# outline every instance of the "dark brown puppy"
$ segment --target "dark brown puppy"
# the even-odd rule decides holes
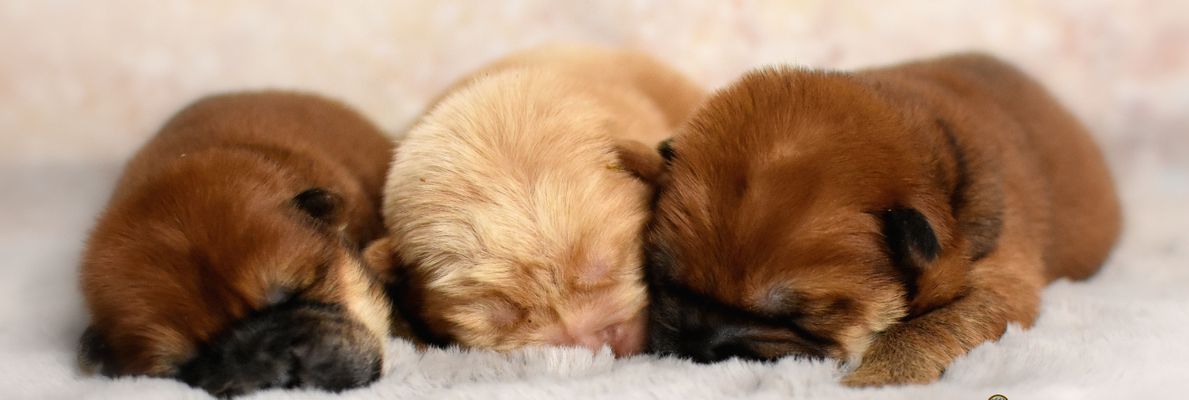
[[[392,145],[373,125],[342,104],[314,96],[280,92],[261,92],[217,96],[198,101],[175,116],[131,159],[87,244],[81,268],[81,282],[92,323],[83,337],[83,367],[111,376],[142,375],[176,378],[217,395],[227,396],[269,387],[307,386],[336,390],[368,384],[379,376],[390,311],[381,290],[358,260],[359,248],[382,232],[379,198]]]
[[[1014,68],[986,55],[962,55],[854,73],[817,72],[783,68],[755,71],[714,96],[664,150],[670,161],[669,175],[659,195],[654,225],[651,230],[651,350],[708,362],[733,357],[769,360],[785,356],[830,357],[859,364],[843,381],[853,386],[935,381],[952,360],[978,344],[1001,336],[1009,322],[1029,326],[1037,316],[1040,289],[1056,278],[1083,279],[1098,271],[1120,231],[1120,212],[1112,181],[1100,152],[1082,126],[1037,84]]]

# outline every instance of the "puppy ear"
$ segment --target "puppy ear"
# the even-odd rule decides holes
[[[619,163],[616,167],[621,168],[650,184],[655,184],[663,173],[665,166],[665,161],[659,152],[638,141],[627,139],[616,139],[614,150],[619,159]]]
[[[883,211],[880,216],[883,224],[883,233],[892,263],[900,274],[910,298],[914,298],[918,291],[918,278],[940,254],[940,244],[934,231],[925,216],[915,209],[911,208],[891,208]]]
[[[363,260],[383,284],[385,293],[392,307],[392,317],[390,321],[390,332],[395,336],[412,340],[420,347],[427,344],[443,348],[452,342],[449,337],[430,328],[426,318],[423,314],[425,300],[423,279],[418,278],[415,270],[402,262],[396,247],[396,240],[390,237],[386,237],[371,242],[364,251],[362,256]]]
[[[376,240],[367,245],[363,252],[362,257],[365,264],[371,270],[380,278],[381,282],[388,284],[397,283],[402,280],[403,274],[403,266],[397,253],[396,245],[396,241],[390,237],[385,237]]]
[[[887,209],[882,215],[884,235],[894,258],[920,270],[926,264],[936,259],[940,251],[940,245],[938,239],[926,217],[917,210],[912,208]]]
[[[362,257],[365,266],[372,271],[383,288],[385,295],[389,301],[392,314],[389,320],[389,330],[391,335],[409,339],[417,338],[412,322],[408,315],[408,309],[405,305],[407,294],[410,290],[406,271],[396,251],[396,241],[390,237],[384,237],[373,241],[363,250]]]
[[[882,211],[883,232],[891,260],[906,290],[909,302],[909,317],[920,315],[953,300],[966,288],[967,261],[962,251],[946,251],[942,248],[933,226],[923,214],[912,208],[894,208]],[[957,243],[959,249],[962,243]]]
[[[108,375],[113,366],[110,363],[110,350],[100,333],[92,326],[88,326],[85,330],[80,338],[79,344],[78,363],[81,370],[86,374],[102,373]]]
[[[301,192],[292,198],[292,202],[296,207],[315,219],[324,222],[329,223],[333,222],[338,218],[340,209],[342,204],[342,198],[337,194],[322,188],[312,188]]]

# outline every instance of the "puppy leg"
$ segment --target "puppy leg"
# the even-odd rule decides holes
[[[938,379],[950,362],[981,343],[998,339],[1004,332],[1008,323],[1015,322],[1030,326],[1036,317],[1039,305],[1039,293],[1044,281],[1040,272],[1043,268],[1039,257],[1023,257],[1006,255],[1007,251],[1001,251],[971,266],[971,287],[967,293],[949,304],[907,321],[894,325],[878,335],[863,355],[861,365],[841,380],[847,386],[875,386],[892,384],[929,383]]]

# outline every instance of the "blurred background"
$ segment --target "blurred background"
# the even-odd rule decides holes
[[[426,101],[463,73],[507,52],[546,42],[581,41],[640,49],[658,56],[710,88],[719,87],[750,68],[778,63],[820,68],[858,68],[963,50],[985,50],[1014,62],[1043,82],[1089,126],[1107,151],[1128,209],[1128,230],[1120,253],[1145,256],[1146,262],[1181,262],[1188,257],[1184,230],[1189,221],[1189,65],[1189,0],[931,1],[446,1],[138,1],[0,0],[0,225],[0,345],[34,358],[39,346],[60,346],[75,339],[60,324],[82,324],[73,273],[85,234],[103,203],[123,161],[175,111],[196,98],[213,92],[257,88],[289,88],[319,92],[351,103],[390,132],[397,133],[421,111]],[[49,321],[30,326],[8,321]],[[44,336],[61,338],[44,345]]]
[[[211,92],[266,87],[299,88],[328,94],[354,104],[384,127],[397,130],[420,112],[424,102],[453,79],[488,60],[514,50],[549,41],[585,41],[641,49],[662,58],[712,88],[727,83],[742,72],[760,65],[780,63],[827,68],[856,68],[968,49],[990,51],[1017,63],[1044,82],[1092,127],[1123,167],[1138,152],[1153,151],[1163,161],[1183,160],[1189,139],[1189,2],[1176,0],[938,1],[481,1],[118,1],[8,0],[0,3],[0,141],[0,155],[5,167],[36,167],[59,163],[104,162],[123,159],[170,114],[194,98]]]

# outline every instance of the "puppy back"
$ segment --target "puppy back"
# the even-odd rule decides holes
[[[977,53],[967,53],[868,71],[868,75],[890,82],[894,86],[907,87],[931,99],[935,107],[949,112],[956,127],[953,132],[971,153],[971,157],[988,157],[998,159],[1001,165],[985,165],[986,173],[1002,173],[1005,184],[1019,188],[1033,187],[1032,193],[1019,193],[1028,200],[1015,203],[1028,218],[1044,227],[1028,239],[1043,245],[1047,279],[1063,277],[1078,279],[1090,276],[1100,268],[1121,231],[1122,215],[1113,180],[1103,153],[1088,130],[1043,87],[1019,69],[994,57]],[[960,98],[969,108],[947,106],[955,98]]]

